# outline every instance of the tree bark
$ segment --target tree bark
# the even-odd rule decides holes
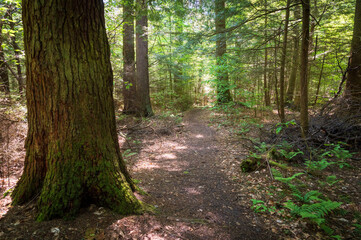
[[[287,48],[288,28],[290,11],[289,8],[290,4],[290,0],[287,0],[287,6],[285,19],[284,32],[282,50],[280,74],[280,119],[283,124],[285,121],[285,99],[284,95],[285,91],[284,84],[285,86],[285,74],[286,60]]]
[[[299,29],[298,24],[294,27],[294,31],[293,42],[294,43],[293,47],[292,68],[290,76],[289,81],[288,87],[286,95],[286,103],[291,103],[294,97],[295,87],[296,85],[297,75],[299,67]],[[300,18],[299,5],[295,6],[294,15],[295,20],[297,20]],[[298,2],[298,0],[295,1]]]
[[[123,5],[123,14],[124,18],[123,33],[123,59],[124,63],[123,68],[123,92],[124,106],[123,113],[128,114],[137,114],[137,108],[136,85],[135,70],[135,61],[134,38],[134,1],[126,1]]]
[[[304,138],[308,135],[308,130],[309,126],[308,119],[308,59],[309,41],[310,35],[309,37],[310,14],[310,0],[303,0],[302,3],[303,14],[302,17],[302,34],[301,55],[301,59],[300,82],[300,87],[301,91],[300,102],[301,112],[300,110],[301,133]]]
[[[117,139],[113,98],[113,77],[110,60],[110,52],[105,27],[103,2],[99,0],[58,1],[22,0],[27,83],[26,88],[29,127],[26,142],[26,154],[24,172],[12,194],[14,204],[26,203],[39,194],[37,219],[41,221],[58,217],[72,218],[79,210],[81,206],[91,203],[107,207],[117,212],[126,214],[139,212],[142,206],[132,193],[134,186],[121,155]]]
[[[136,80],[137,88],[138,110],[138,114],[145,117],[152,116],[153,112],[150,100],[149,81],[149,74],[148,51],[148,31],[147,0],[136,0],[137,15],[136,18]]]
[[[225,31],[226,25],[225,0],[215,0],[215,12],[216,16],[215,20],[217,41],[216,39],[216,53],[217,75],[216,85],[217,91],[217,104],[223,104],[232,101],[230,93],[230,89],[228,77],[227,60],[225,55],[227,50],[226,35]]]
[[[348,76],[346,84],[346,89],[345,93],[347,98],[351,101],[351,108],[360,108],[361,98],[361,0],[356,0],[355,14],[354,23],[353,36],[351,46],[351,56],[349,69]]]

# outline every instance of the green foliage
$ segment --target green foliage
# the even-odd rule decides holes
[[[293,180],[299,176],[303,175],[305,173],[297,173],[293,175],[290,177],[283,177],[281,173],[277,170],[276,169],[272,169],[272,170],[275,180],[277,180],[286,184],[288,184]]]
[[[285,123],[280,123],[276,124],[276,134],[278,134],[283,130],[281,129],[287,128],[291,125],[296,125],[296,124],[295,120],[290,120],[292,121],[289,121]]]
[[[321,171],[325,169],[329,166],[334,164],[336,163],[328,161],[324,158],[323,158],[319,161],[315,160],[317,161],[308,160],[305,162],[306,168],[307,166],[308,171],[312,172],[313,171]]]
[[[267,211],[270,212],[275,212],[276,210],[277,209],[273,206],[269,207],[267,207],[264,201],[255,199],[251,199],[252,205],[252,207],[251,207],[256,213],[267,212]]]
[[[124,161],[127,161],[130,157],[135,155],[137,154],[136,152],[132,152],[132,150],[130,149],[126,149],[128,150],[125,150],[122,154]]]
[[[297,177],[302,175],[305,173],[297,173],[289,177],[284,177],[278,170],[272,169],[273,174],[275,179],[287,185],[291,191],[291,196],[293,196],[294,200],[289,200],[283,204],[290,212],[294,216],[298,216],[311,222],[317,224],[320,228],[324,230],[326,234],[330,235],[334,232],[331,228],[326,225],[326,215],[330,214],[333,210],[337,209],[341,206],[341,202],[332,201],[328,200],[324,200],[323,194],[316,190],[309,191],[304,194],[301,191],[298,186],[292,183]],[[335,181],[334,177],[330,177],[328,181]],[[297,204],[298,201],[302,204]]]
[[[329,227],[326,224],[325,216],[329,214],[334,210],[340,207],[343,204],[340,202],[336,202],[328,200],[323,200],[318,198],[316,200],[320,202],[314,203],[304,204],[300,206],[289,200],[283,205],[290,210],[292,215],[297,216],[299,216],[304,219],[307,219],[321,227],[326,233],[326,234],[331,235],[334,231]]]

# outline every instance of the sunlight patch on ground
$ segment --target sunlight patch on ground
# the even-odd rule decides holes
[[[160,158],[166,159],[171,159],[169,160],[174,159],[176,159],[177,158],[175,154],[171,153],[166,153],[162,154],[156,157],[156,159],[162,159]]]
[[[159,169],[160,167],[157,163],[149,162],[143,161],[145,162],[141,162],[137,165],[137,169]]]
[[[198,134],[194,137],[199,138],[204,138],[204,136],[202,134]]]
[[[189,194],[196,195],[200,195],[201,193],[199,189],[195,188],[185,188],[185,191]]]

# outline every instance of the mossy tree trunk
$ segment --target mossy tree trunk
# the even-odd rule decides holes
[[[81,206],[92,203],[107,207],[117,212],[126,214],[140,212],[141,204],[133,194],[134,186],[121,155],[117,139],[113,98],[113,78],[110,60],[110,51],[106,36],[103,4],[101,0],[58,1],[22,0],[27,83],[26,88],[29,127],[26,142],[26,154],[24,172],[12,194],[14,204],[22,204],[39,195],[38,206],[39,213],[38,220],[44,220],[60,217],[73,217]]]
[[[346,91],[345,93],[347,98],[351,100],[351,109],[360,109],[361,97],[361,0],[356,0],[356,4],[355,13],[354,23],[353,36],[351,46],[351,57],[350,64],[346,86]]]
[[[137,12],[136,21],[136,74],[137,90],[137,94],[138,114],[145,117],[152,116],[153,112],[150,100],[149,77],[148,42],[148,17],[147,0],[136,0],[136,8]]]
[[[136,85],[135,72],[135,60],[134,37],[134,0],[124,1],[123,6],[124,23],[123,28],[123,57],[124,61],[123,72],[123,90],[124,106],[123,113],[128,114],[133,114],[137,113]]]
[[[226,15],[225,0],[215,0],[215,11],[216,41],[216,54],[217,74],[216,78],[217,102],[219,104],[227,103],[232,101],[230,90],[228,75],[227,62],[226,54],[227,48],[227,43],[225,29],[226,31]]]

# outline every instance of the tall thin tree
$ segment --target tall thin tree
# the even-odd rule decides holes
[[[292,63],[292,67],[287,90],[285,102],[287,103],[291,103],[294,97],[295,87],[296,89],[297,76],[299,68],[299,26],[296,22],[296,24],[293,28],[293,50]],[[295,21],[297,21],[300,17],[300,10],[299,5],[296,5],[293,12]],[[299,0],[294,0],[296,4]]]
[[[263,82],[264,92],[265,104],[266,106],[270,106],[271,104],[270,97],[270,93],[269,84],[267,80],[268,70],[268,48],[266,45],[265,49],[264,66],[264,71]],[[268,27],[268,14],[265,14],[265,26],[264,35],[265,39],[267,39]],[[265,10],[266,13],[267,11],[268,1],[266,0],[265,0],[264,4]]]
[[[148,50],[148,9],[147,0],[136,0],[136,57],[136,76],[137,92],[137,96],[138,114],[147,117],[153,115],[153,112],[150,99],[149,75]]]
[[[232,98],[230,92],[230,88],[228,76],[227,63],[226,53],[227,51],[227,42],[225,30],[226,28],[226,15],[225,0],[215,0],[215,11],[216,39],[217,37],[216,44],[216,51],[217,77],[216,81],[217,93],[217,103],[220,104],[226,103],[232,101]]]
[[[287,0],[286,12],[284,30],[283,40],[282,51],[281,59],[280,78],[280,102],[279,100],[280,106],[280,116],[281,122],[285,122],[285,96],[284,98],[285,92],[285,74],[286,60],[288,37],[288,28],[290,11],[289,9],[291,0]]]
[[[302,35],[301,54],[301,58],[300,81],[300,87],[301,91],[300,102],[301,111],[300,112],[301,132],[303,137],[307,137],[309,128],[308,101],[308,60],[309,42],[310,34],[309,36],[310,14],[310,0],[302,0]]]
[[[137,112],[136,82],[135,73],[135,66],[134,31],[134,0],[124,0],[123,5],[123,17],[124,21],[123,28],[123,59],[124,63],[123,68],[123,90],[124,106],[123,113],[128,114],[136,114]]]

